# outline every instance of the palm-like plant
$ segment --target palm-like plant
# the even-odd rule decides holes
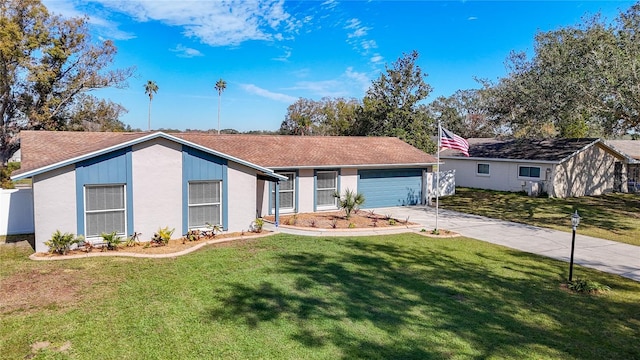
[[[220,134],[220,114],[221,96],[222,92],[226,89],[227,85],[226,81],[221,78],[216,82],[214,89],[218,92],[219,97],[218,100],[218,134]]]
[[[152,100],[154,95],[159,89],[158,85],[152,80],[148,80],[144,87],[145,87],[145,94],[149,95],[149,99],[148,120],[148,131],[150,131],[151,123],[151,108]]]
[[[344,209],[346,214],[346,219],[350,219],[351,213],[356,210],[365,202],[365,198],[363,194],[359,193],[356,194],[355,192],[349,189],[346,189],[343,197],[336,191],[333,196],[338,199],[338,203],[340,208]]]

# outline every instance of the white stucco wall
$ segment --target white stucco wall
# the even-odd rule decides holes
[[[441,167],[442,170],[456,169],[455,178],[456,186],[515,192],[525,190],[522,184],[523,182],[532,181],[540,182],[546,180],[545,178],[548,168],[550,173],[554,170],[554,165],[549,163],[507,162],[485,160],[465,159],[441,159],[445,162]],[[519,177],[519,166],[540,167],[540,178]],[[490,170],[489,175],[477,174],[477,165],[478,163],[489,164]]]
[[[340,191],[342,195],[348,189],[356,193],[358,191],[357,187],[358,179],[358,169],[350,168],[343,168],[340,172]]]
[[[34,177],[33,182],[34,209],[35,227],[35,242],[36,252],[48,252],[48,247],[44,245],[44,242],[49,240],[52,234],[57,230],[63,233],[67,233],[77,234],[76,189],[75,166],[69,165]]]
[[[257,189],[256,172],[250,168],[233,162],[229,162],[227,171],[228,191],[228,231],[232,232],[236,232],[244,230],[249,230],[251,223],[256,219],[256,201],[255,196]]]
[[[579,153],[570,159],[557,166],[554,175],[554,186],[553,190],[550,194],[556,197],[569,197],[589,195],[599,195],[604,193],[613,191],[614,183],[614,169],[616,158],[606,150],[599,146],[593,146]]]
[[[299,186],[298,191],[298,204],[299,208],[298,211],[299,213],[312,212],[314,211],[313,205],[314,205],[314,169],[300,169],[298,173],[299,178],[298,183]]]
[[[145,241],[150,239],[157,230],[164,227],[175,228],[173,238],[182,237],[182,145],[163,139],[156,139],[151,141],[133,146],[132,159],[134,228],[136,232],[142,233],[140,239]]]

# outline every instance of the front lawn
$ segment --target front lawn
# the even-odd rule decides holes
[[[93,258],[66,261],[36,262],[25,259],[30,249],[13,245],[0,245],[0,347],[4,359],[44,358],[105,359],[384,359],[640,359],[640,283],[577,266],[573,273],[610,286],[613,291],[599,295],[577,295],[560,286],[568,273],[568,264],[466,238],[435,239],[413,234],[351,238],[310,238],[283,234],[209,248],[175,259]]]
[[[640,245],[640,194],[608,194],[600,196],[589,196],[563,199],[553,198],[540,198],[530,197],[525,194],[466,188],[456,188],[456,195],[441,198],[440,203],[442,208],[494,218],[570,232],[571,228],[570,216],[576,209],[582,218],[578,230],[580,234],[636,245]]]

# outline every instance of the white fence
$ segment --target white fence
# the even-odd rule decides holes
[[[32,189],[0,189],[0,235],[24,234],[33,233],[34,227],[33,194]]]
[[[427,196],[427,203],[431,204],[431,202],[436,196],[437,183],[439,183],[440,190],[439,195],[441,197],[455,194],[455,169],[446,171],[440,172],[438,174],[439,179],[436,178],[436,174],[430,172],[426,174],[427,178],[425,183],[427,190],[426,192]]]

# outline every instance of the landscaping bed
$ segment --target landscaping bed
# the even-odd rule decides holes
[[[327,229],[360,229],[364,228],[368,229],[379,228],[402,227],[419,225],[410,221],[410,219],[401,219],[395,218],[390,214],[377,214],[371,211],[360,210],[355,212],[347,219],[344,211],[334,211],[280,215],[280,225],[287,226]],[[263,218],[270,222],[274,222],[275,218],[272,214]]]

